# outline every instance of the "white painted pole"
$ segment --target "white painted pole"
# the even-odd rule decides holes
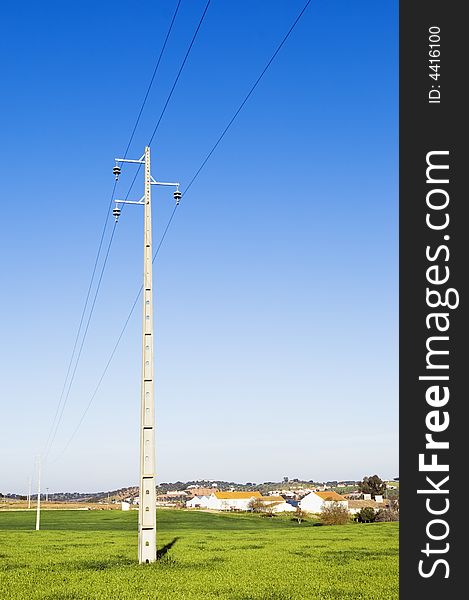
[[[156,559],[156,503],[155,480],[155,429],[154,392],[153,311],[152,284],[152,226],[150,148],[145,146],[144,161],[144,271],[143,294],[142,363],[141,402],[140,435],[140,494],[138,532],[138,551],[139,563],[153,563]]]
[[[48,502],[48,489],[49,489],[47,486],[46,491],[45,501]]]
[[[41,484],[41,459],[42,458],[38,457],[38,485],[37,500],[36,521],[36,530],[38,531],[40,528],[40,506]]]
[[[31,507],[31,475],[28,480],[28,498],[27,496],[28,502],[28,509],[32,508]]]

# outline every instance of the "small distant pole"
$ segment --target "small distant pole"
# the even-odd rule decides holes
[[[48,489],[49,489],[47,486],[46,490],[46,494],[45,501],[48,502]]]
[[[37,532],[40,528],[40,503],[41,487],[40,483],[41,473],[41,457],[39,456],[37,461],[38,465],[38,485],[37,500],[36,521],[36,526],[35,528]]]
[[[28,504],[28,509],[32,508],[31,507],[31,475],[28,480],[28,498],[27,496]]]

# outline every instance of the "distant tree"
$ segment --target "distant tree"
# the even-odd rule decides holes
[[[390,507],[388,508],[379,510],[375,518],[375,522],[394,522],[399,521],[399,511]]]
[[[271,503],[264,503],[264,507],[262,513],[264,516],[269,517],[275,517],[275,512],[274,510],[275,506],[279,503],[273,502]]]
[[[362,481],[358,484],[359,492],[366,494],[371,494],[372,498],[377,495],[383,495],[386,490],[386,483],[382,481],[378,475],[374,475],[369,477],[364,477]]]
[[[265,503],[259,498],[252,498],[248,504],[248,509],[256,513],[261,513],[264,511],[265,507]]]
[[[374,509],[370,507],[363,507],[358,514],[358,521],[364,523],[370,523],[375,521],[376,517],[376,513]]]
[[[322,510],[320,514],[320,520],[323,525],[338,525],[347,524],[350,520],[350,516],[347,508],[337,502],[328,502],[328,504],[323,506]]]
[[[302,510],[300,506],[298,505],[296,508],[295,515],[296,521],[297,519],[298,524],[301,524],[303,520],[306,520],[307,514],[306,512]]]
[[[388,506],[384,508],[379,510],[376,516],[376,521],[383,522],[392,522],[399,521],[399,496],[390,498]]]
[[[267,502],[259,498],[252,498],[248,505],[248,509],[256,513],[261,514],[267,517],[273,517],[275,513],[274,510],[275,506],[279,503],[275,502]]]
[[[399,500],[399,490],[397,489],[391,489],[387,488],[386,491],[386,496],[385,494],[386,499],[393,501],[397,501],[398,504]]]

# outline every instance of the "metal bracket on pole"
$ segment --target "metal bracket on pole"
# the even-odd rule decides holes
[[[144,195],[139,201],[135,201],[121,200],[116,199],[113,201],[117,204],[132,204],[143,205],[145,204],[144,199]]]
[[[153,185],[170,186],[179,188],[180,184],[177,182],[163,182],[155,181],[153,177],[151,177],[151,182],[149,182]]]
[[[115,162],[136,163],[141,164],[145,164],[145,155],[143,155],[140,159],[136,160],[132,159],[120,158],[115,158]]]

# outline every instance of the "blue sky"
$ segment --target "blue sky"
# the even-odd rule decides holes
[[[397,3],[312,3],[277,58],[181,204],[155,263],[157,448],[158,481],[206,478],[261,482],[286,476],[310,479],[353,479],[376,473],[384,477],[398,476],[397,265]],[[112,189],[113,158],[124,151],[176,4],[172,1],[131,5],[119,1],[74,5],[25,3],[3,7],[0,171],[1,175],[1,364],[0,491],[24,491],[36,455],[47,438],[63,384]],[[101,374],[140,285],[142,266],[142,213],[130,206],[121,217],[70,396],[45,468],[44,483],[51,490],[99,490],[137,484],[140,357],[140,302],[102,385],[73,443],[62,453]],[[212,2],[152,146],[153,176],[187,185],[302,7],[304,2]],[[138,158],[154,127],[206,2],[183,1],[129,155]],[[155,241],[160,237],[174,205],[171,193],[159,187],[153,197]],[[129,170],[117,188],[121,195],[127,190]]]

